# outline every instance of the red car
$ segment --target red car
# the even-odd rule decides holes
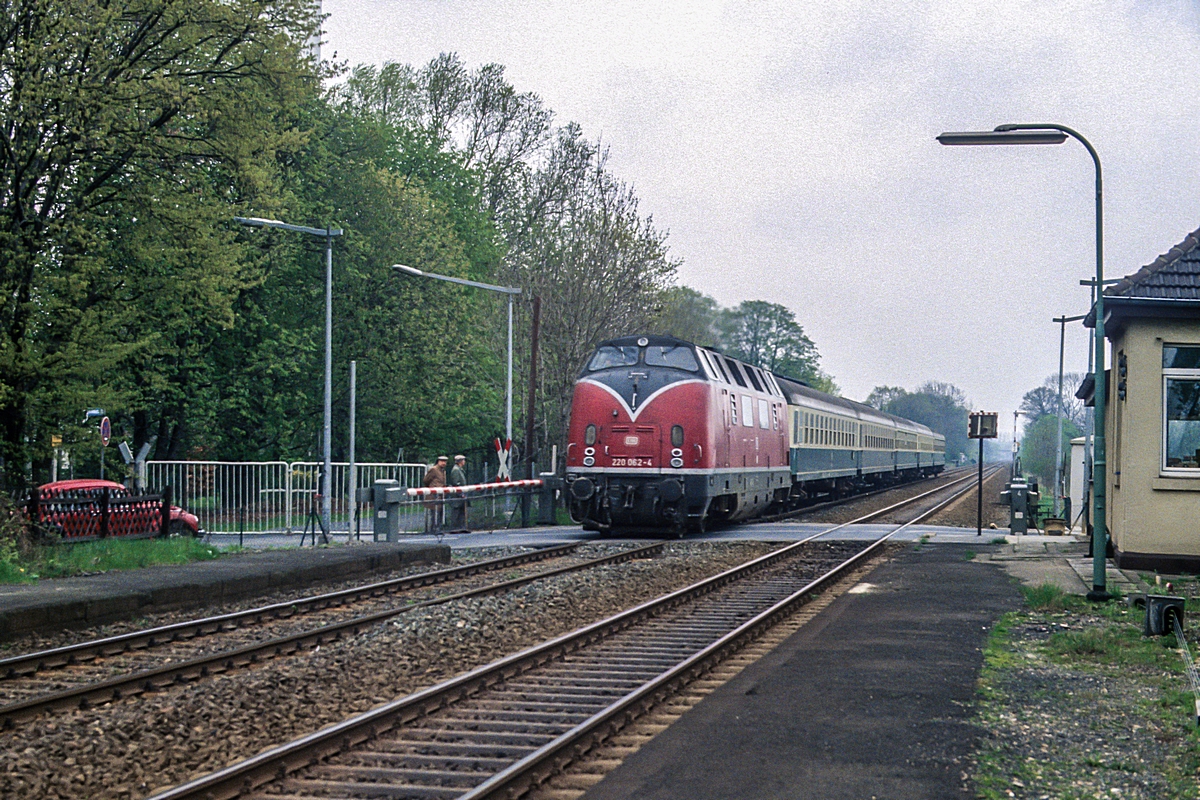
[[[126,486],[113,481],[94,479],[75,479],[47,483],[38,488],[38,521],[65,539],[97,538],[101,534],[102,497],[104,490],[108,490],[109,506],[108,536],[119,537],[153,536],[161,531],[161,502],[152,500],[131,500],[134,496]],[[176,506],[170,506],[169,534],[174,535],[202,536],[197,517]]]

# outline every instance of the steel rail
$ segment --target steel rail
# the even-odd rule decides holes
[[[723,660],[793,613],[809,596],[832,583],[867,558],[895,535],[937,512],[971,490],[968,486],[873,542],[868,546],[772,606],[632,692],[471,790],[459,796],[458,800],[496,800],[514,797],[539,784],[590,748],[617,733],[622,727],[709,671]]]
[[[851,502],[879,495],[887,492],[914,486],[918,484],[943,478],[950,478],[967,468],[956,468],[937,475],[925,477],[903,482],[865,492],[852,494],[837,500],[826,501],[779,513],[746,520],[746,524],[772,523],[814,512],[836,507]]]
[[[144,693],[168,688],[173,685],[203,678],[273,658],[290,655],[306,647],[333,641],[404,613],[461,599],[499,593],[532,582],[557,575],[645,557],[663,549],[666,543],[656,543],[595,559],[547,570],[485,586],[408,604],[231,650],[223,651],[93,683],[87,683],[60,691],[0,706],[0,730],[9,729],[19,722],[33,718],[46,711],[58,708],[85,708],[98,703],[114,701]]]
[[[495,685],[570,654],[715,591],[798,553],[809,541],[853,523],[846,523],[789,545],[686,587],[432,686],[153,796],[150,800],[225,800],[249,794],[264,784],[283,778],[334,754],[344,752],[410,722],[474,696]],[[537,782],[550,767],[545,766],[561,754],[583,752],[582,738],[609,726],[610,732],[636,716],[634,706],[648,707],[665,691],[664,687],[679,676],[699,669],[704,660],[723,650],[714,643],[669,669],[670,677],[660,675],[532,753],[462,794],[461,798],[512,797],[521,793],[513,785],[526,780]],[[874,552],[895,534],[931,515],[973,488],[968,486],[880,538],[835,568],[835,576],[824,575],[716,641],[726,643],[742,641],[750,629],[755,631]],[[944,486],[860,518],[868,519],[949,488]]]
[[[176,623],[0,659],[0,680],[29,676],[43,670],[68,666],[100,656],[113,656],[192,638],[229,631],[244,625],[284,618],[371,598],[450,581],[482,573],[566,555],[580,545],[574,543],[442,569],[235,612]]]

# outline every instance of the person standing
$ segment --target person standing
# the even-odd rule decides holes
[[[467,502],[464,496],[456,495],[450,502],[450,516],[449,527],[452,532],[464,532],[468,531],[467,514]],[[459,454],[454,457],[454,465],[450,472],[449,483],[450,487],[462,487],[467,485],[466,460],[464,455]]]
[[[431,495],[424,504],[426,511],[426,533],[439,533],[444,524],[444,497]],[[429,488],[436,488],[445,487],[447,482],[446,467],[448,460],[447,456],[438,456],[434,465],[429,468],[423,479],[423,486]]]

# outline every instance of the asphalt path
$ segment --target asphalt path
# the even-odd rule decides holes
[[[398,541],[417,543],[440,543],[449,545],[453,550],[515,546],[543,546],[599,540],[641,542],[654,540],[647,537],[603,537],[600,533],[584,531],[580,526],[556,526],[436,536],[428,535],[402,535]],[[685,537],[684,541],[795,541],[821,532],[835,526],[830,523],[779,522],[738,525],[723,529]],[[925,538],[939,542],[990,543],[993,539],[1008,534],[1008,529],[985,530],[980,538],[973,528],[956,528],[914,524],[893,538],[898,541],[918,541]],[[241,545],[248,548],[297,547],[312,546],[312,536],[248,533],[240,538]],[[897,528],[896,524],[859,524],[841,528],[827,536],[827,540],[871,541]],[[205,540],[224,548],[239,544],[239,534],[209,534]],[[334,544],[345,544],[348,538],[345,531],[335,531],[331,538]],[[365,532],[359,540],[351,540],[365,545],[372,543],[371,535]]]

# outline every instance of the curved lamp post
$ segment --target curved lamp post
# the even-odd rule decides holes
[[[995,145],[1062,144],[1068,136],[1080,142],[1092,157],[1095,167],[1096,274],[1095,330],[1094,397],[1095,412],[1093,475],[1093,589],[1087,595],[1090,600],[1101,601],[1111,599],[1106,590],[1106,549],[1107,545],[1105,419],[1106,399],[1104,341],[1102,186],[1101,162],[1096,151],[1088,140],[1072,128],[1052,123],[1003,124],[990,131],[943,133],[936,138],[942,145]]]
[[[522,293],[520,288],[495,285],[427,272],[401,264],[396,264],[391,267],[395,271],[418,277],[425,277],[501,293],[508,295],[507,362],[506,409],[506,439],[511,442],[512,436],[512,386],[513,364],[513,297]]]
[[[326,245],[325,304],[325,340],[323,430],[323,463],[321,487],[321,522],[323,530],[323,538],[328,536],[331,529],[330,513],[331,493],[331,423],[332,385],[332,238],[343,235],[343,229],[309,227],[294,225],[274,220],[259,218],[233,217],[235,221],[244,226],[274,228],[323,237]]]

